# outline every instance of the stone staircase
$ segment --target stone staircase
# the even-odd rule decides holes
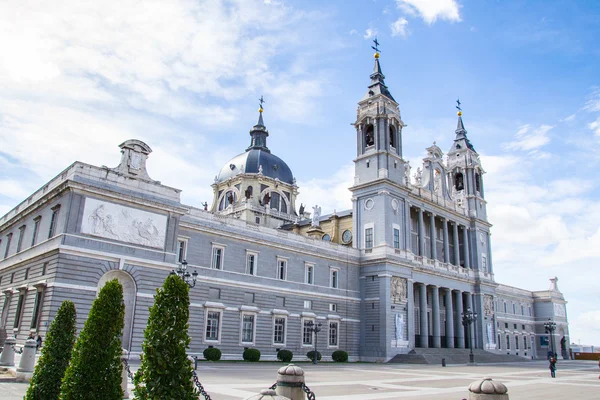
[[[415,348],[407,354],[398,354],[387,362],[392,363],[415,364],[424,364],[441,365],[442,358],[445,358],[447,364],[467,364],[469,361],[469,349],[430,348]],[[484,350],[474,349],[473,351],[475,363],[481,364],[484,363],[523,362],[532,360],[529,358],[513,355],[492,353]]]

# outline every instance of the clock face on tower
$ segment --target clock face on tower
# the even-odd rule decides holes
[[[352,240],[352,232],[349,230],[345,230],[342,235],[342,242],[345,244],[350,243]]]

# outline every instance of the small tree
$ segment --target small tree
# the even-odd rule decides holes
[[[192,380],[192,363],[187,357],[186,349],[190,341],[188,334],[189,304],[189,287],[181,278],[175,275],[169,275],[165,281],[162,288],[157,289],[154,305],[150,309],[150,314],[144,335],[145,339],[142,345],[143,355],[141,364],[135,376],[135,399],[161,399],[198,400],[198,395],[194,388]]]
[[[41,355],[34,370],[30,385],[25,396],[25,400],[56,400],[59,398],[61,382],[69,363],[75,340],[76,326],[76,311],[74,303],[69,300],[65,300],[60,306],[50,326],[45,340],[45,344],[41,350]]]
[[[99,396],[106,400],[119,400],[123,398],[123,393],[121,387],[121,374],[122,370],[121,359],[121,337],[124,325],[124,314],[123,289],[119,281],[115,279],[106,283],[94,301],[88,317],[73,350],[72,360],[66,371],[61,388],[61,400],[76,400],[93,398]]]

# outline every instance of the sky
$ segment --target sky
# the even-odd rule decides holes
[[[249,131],[258,119],[258,99],[263,96],[269,148],[291,167],[300,188],[299,203],[322,206],[323,214],[351,208],[349,188],[353,183],[356,132],[353,127],[357,104],[367,90],[373,66],[372,40],[377,37],[381,50],[381,66],[407,126],[403,130],[404,157],[416,168],[433,142],[448,152],[456,130],[455,100],[460,97],[469,138],[481,156],[492,235],[493,263],[497,282],[532,290],[548,290],[550,277],[558,276],[558,286],[568,301],[571,342],[600,345],[600,294],[600,191],[596,172],[600,164],[600,3],[592,1],[409,0],[283,1],[274,0],[60,1],[8,0],[0,3],[0,216],[6,213],[74,161],[115,167],[121,158],[117,145],[130,138],[142,139],[154,150],[148,161],[149,175],[167,185],[182,189],[182,202],[194,206],[213,199],[210,185],[223,165],[250,145]]]

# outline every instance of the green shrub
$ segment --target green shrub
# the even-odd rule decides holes
[[[219,361],[221,358],[221,351],[217,348],[212,347],[214,348],[208,348],[203,351],[204,358],[209,361]]]
[[[244,350],[243,354],[243,358],[245,361],[256,362],[260,360],[261,353],[258,349],[250,348]]]
[[[315,351],[313,350],[314,351],[309,351],[306,356],[312,361],[314,361],[314,357]],[[317,360],[320,361],[322,357],[321,353],[319,352],[317,352]]]
[[[347,362],[348,360],[348,353],[342,350],[337,350],[332,353],[332,357],[333,361],[338,362]]]
[[[293,357],[293,353],[292,351],[283,349],[283,350],[278,351],[277,355],[277,359],[283,362],[289,362],[291,361]]]
[[[60,392],[61,382],[68,366],[75,341],[76,325],[76,312],[74,303],[69,300],[65,300],[60,306],[50,326],[45,340],[45,344],[42,348],[40,357],[37,363],[24,400],[37,400],[41,399],[52,400],[58,399]]]
[[[189,287],[181,278],[175,275],[169,275],[161,288],[157,289],[154,305],[150,309],[149,317],[144,334],[144,341],[142,345],[143,355],[141,364],[134,378],[136,399],[165,399],[198,400],[192,379],[192,363],[187,357],[186,349],[191,341],[188,334],[189,306]]]
[[[122,370],[121,357],[122,353],[121,344],[121,337],[124,325],[124,314],[123,289],[119,281],[115,279],[106,283],[93,303],[87,319],[74,347],[70,364],[66,371],[61,387],[60,400],[76,400],[93,398],[95,396],[101,396],[103,400],[121,400],[123,396],[121,385],[121,374]]]

